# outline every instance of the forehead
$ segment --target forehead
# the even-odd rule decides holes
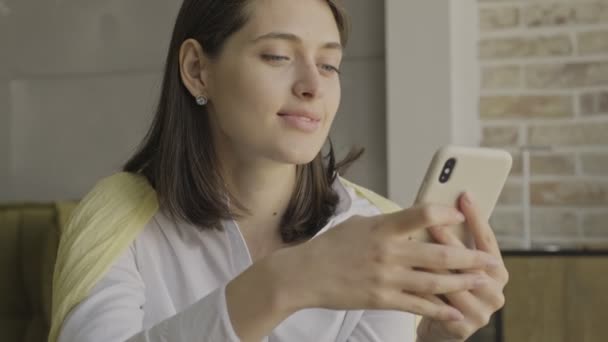
[[[248,3],[247,10],[249,19],[247,23],[243,28],[245,35],[252,39],[260,35],[270,32],[285,32],[297,35],[304,41],[319,42],[335,41],[340,42],[340,35],[335,18],[326,0],[253,0]]]

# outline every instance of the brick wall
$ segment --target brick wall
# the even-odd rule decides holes
[[[558,245],[562,247],[608,247],[608,0],[479,0],[480,35],[479,54],[481,73],[481,91],[479,110],[482,126],[482,145],[504,148],[512,153],[515,161],[513,170],[492,220],[503,248],[519,248],[526,245],[525,223],[529,221],[531,243],[535,246]],[[524,162],[523,146],[544,147],[529,152],[529,163]],[[529,179],[524,173],[524,165],[528,165]]]

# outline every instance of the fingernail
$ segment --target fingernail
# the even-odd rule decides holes
[[[482,276],[475,278],[473,285],[475,289],[476,288],[477,288],[485,286],[488,282],[486,278]]]
[[[451,308],[448,311],[448,312],[447,316],[449,320],[458,321],[463,320],[464,318],[463,314],[459,311],[455,309]]]
[[[494,268],[502,265],[502,262],[498,258],[491,256],[487,258],[487,266],[491,268]]]
[[[464,203],[467,205],[472,205],[472,200],[470,194],[467,192],[466,191],[463,197]]]
[[[456,219],[460,220],[461,221],[465,221],[466,219],[466,217],[461,212],[457,212],[455,215]]]
[[[443,233],[444,231],[444,227],[442,226],[435,226],[430,228],[432,229],[432,230],[438,233]]]

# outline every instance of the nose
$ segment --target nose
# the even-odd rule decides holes
[[[319,71],[317,67],[314,63],[305,63],[299,68],[297,78],[294,84],[293,88],[293,92],[295,96],[303,100],[310,101],[319,98],[322,94],[322,86]]]

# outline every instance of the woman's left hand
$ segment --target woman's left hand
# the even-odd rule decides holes
[[[458,310],[463,314],[464,319],[459,321],[439,321],[427,318],[423,318],[418,328],[418,342],[440,342],[464,341],[483,326],[487,325],[492,314],[503,307],[505,301],[503,290],[508,280],[508,272],[503,263],[491,269],[469,271],[487,277],[485,285],[473,290],[454,293],[449,294],[445,296],[449,304]],[[487,221],[479,217],[477,206],[465,195],[460,197],[460,208],[466,218],[468,227],[472,235],[477,249],[491,254],[502,260],[498,244],[492,229]],[[466,247],[456,236],[440,227],[432,227],[430,232],[437,242],[446,245]],[[433,301],[442,301],[437,296]]]

